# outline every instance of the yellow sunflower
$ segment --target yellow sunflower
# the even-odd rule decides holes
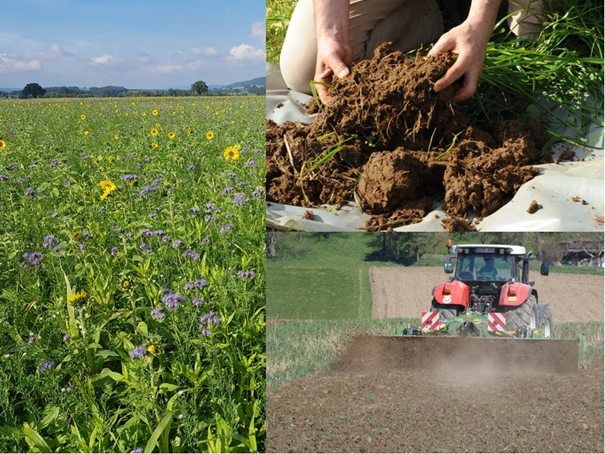
[[[174,132],[170,132],[169,134],[168,132],[168,138],[170,139],[174,139],[174,138],[176,134]]]
[[[152,136],[157,136],[159,132],[156,128],[152,128],[150,132]]]
[[[153,148],[158,148],[158,144],[156,143],[152,143],[151,146]]]
[[[157,116],[158,115],[158,111],[157,110],[153,110],[152,112],[153,116]]]
[[[239,145],[236,145],[229,147],[224,150],[224,156],[227,161],[234,161],[239,159],[239,155],[240,147]]]
[[[117,189],[117,187],[112,181],[108,180],[104,180],[99,183],[99,186],[104,190],[109,190],[110,192],[116,189]]]
[[[4,140],[0,140],[0,149],[4,149],[6,146],[6,142]]]
[[[214,135],[215,134],[211,131],[208,131],[206,134],[206,138],[209,140],[213,139]]]
[[[86,292],[84,291],[79,292],[71,293],[67,298],[70,302],[74,302],[78,300],[83,299],[86,297]]]
[[[86,118],[86,116],[82,114],[81,117],[80,115],[81,120],[85,120]]]

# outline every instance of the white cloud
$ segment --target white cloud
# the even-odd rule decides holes
[[[265,23],[261,22],[254,22],[252,25],[252,31],[251,35],[249,35],[250,38],[262,40],[264,43],[265,39],[265,34],[266,28]]]
[[[226,58],[233,60],[242,60],[246,59],[253,60],[265,60],[265,52],[261,49],[256,49],[249,45],[245,44],[241,44],[241,45],[231,48],[230,52],[230,56]]]
[[[210,47],[203,48],[205,49],[193,48],[189,52],[193,55],[198,55],[196,56],[202,55],[209,56],[216,55],[217,53],[216,49]]]
[[[25,71],[35,71],[40,70],[42,66],[39,60],[33,59],[26,61],[18,59],[16,55],[0,54],[0,73],[22,72]]]
[[[92,66],[105,66],[113,60],[112,56],[108,54],[105,54],[99,57],[95,57],[91,58],[91,62],[89,64]]]
[[[179,65],[165,65],[163,66],[156,66],[148,68],[148,72],[155,74],[167,74],[183,70],[183,66]]]
[[[186,66],[187,69],[192,70],[202,68],[200,67],[204,66],[204,62],[200,60],[196,60],[196,61],[189,63]]]

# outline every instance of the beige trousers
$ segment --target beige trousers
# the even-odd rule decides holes
[[[436,0],[351,0],[349,12],[349,40],[356,62],[372,58],[374,50],[386,41],[391,41],[395,49],[405,52],[436,41],[443,33],[443,22]],[[314,79],[317,49],[313,8],[313,0],[299,0],[291,19],[280,57],[280,68],[286,84],[290,89],[309,94],[311,93],[309,82]]]

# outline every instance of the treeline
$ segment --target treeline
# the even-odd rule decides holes
[[[149,90],[134,90],[119,86],[93,87],[86,89],[82,89],[76,86],[44,87],[45,93],[39,96],[34,96],[41,98],[82,98],[105,97],[175,97],[198,96],[199,94],[191,90],[185,89]],[[265,86],[251,86],[246,87],[211,89],[204,93],[204,96],[229,96],[266,95]],[[8,92],[0,91],[0,98],[7,98],[10,96],[16,96],[20,99],[26,99],[32,97],[23,95],[23,90]]]

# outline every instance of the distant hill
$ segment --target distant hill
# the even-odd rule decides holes
[[[238,82],[234,83],[224,86],[224,88],[234,88],[241,87],[245,88],[253,86],[266,86],[266,77],[264,76],[245,81],[241,82]]]

